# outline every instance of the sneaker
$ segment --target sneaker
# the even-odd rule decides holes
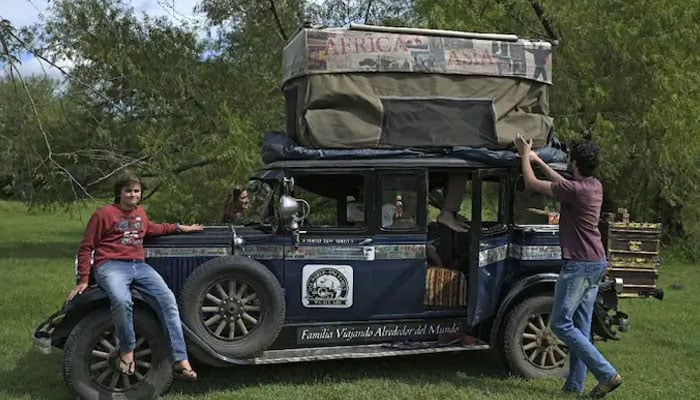
[[[605,397],[609,393],[618,388],[622,383],[622,379],[619,374],[615,374],[613,377],[605,381],[602,381],[597,384],[589,394],[589,398],[594,399],[599,399]]]

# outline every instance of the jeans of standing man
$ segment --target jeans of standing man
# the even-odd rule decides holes
[[[98,284],[109,295],[111,311],[119,344],[120,351],[123,355],[135,349],[135,335],[133,323],[133,304],[131,292],[132,287],[137,290],[157,312],[169,340],[174,362],[181,361],[187,359],[186,347],[176,300],[172,292],[159,274],[147,263],[140,261],[123,261],[111,260],[96,268],[95,277]]]
[[[594,346],[590,339],[592,318],[599,285],[607,266],[607,262],[584,262],[567,260],[561,270],[555,287],[554,302],[551,318],[551,326],[554,334],[568,346],[570,357],[570,370],[564,388],[569,391],[580,392],[584,391],[584,385],[587,368],[600,382],[609,379],[615,375],[616,371]]]

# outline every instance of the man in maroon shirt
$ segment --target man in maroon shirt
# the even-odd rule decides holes
[[[563,263],[555,288],[554,303],[550,321],[553,332],[568,346],[570,353],[570,370],[562,391],[578,395],[584,388],[586,369],[590,370],[598,380],[598,384],[590,393],[590,398],[601,398],[621,385],[622,379],[615,369],[600,353],[590,341],[591,322],[599,284],[605,272],[607,263],[598,225],[603,195],[602,184],[592,175],[599,162],[599,149],[593,142],[577,142],[571,148],[569,167],[574,179],[569,181],[552,169],[531,150],[531,141],[526,141],[522,135],[518,135],[516,143],[522,162],[522,170],[525,186],[531,190],[558,199],[561,204],[559,232]],[[530,162],[536,163],[550,181],[537,180]]]
[[[126,175],[115,183],[114,192],[115,198],[114,203],[98,209],[90,218],[78,251],[78,268],[79,282],[67,297],[68,301],[87,290],[90,272],[94,273],[95,281],[108,294],[120,350],[116,368],[122,373],[129,376],[135,373],[134,350],[136,341],[133,324],[133,305],[130,288],[135,288],[152,304],[157,305],[157,311],[169,341],[177,375],[190,380],[196,380],[197,376],[188,361],[186,347],[177,305],[174,295],[158,273],[144,261],[143,237],[165,235],[174,233],[203,231],[203,225],[156,224],[151,223],[140,206],[142,185],[140,178],[134,175]]]

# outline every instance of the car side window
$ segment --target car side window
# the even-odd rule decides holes
[[[417,202],[418,182],[414,174],[389,173],[383,175],[380,182],[382,204],[381,209],[381,225],[383,229],[413,229],[417,227],[418,200]]]
[[[494,223],[501,222],[500,210],[501,192],[501,182],[498,180],[482,180],[481,205],[481,220],[485,223]]]
[[[553,198],[530,190],[526,190],[521,177],[516,188],[513,206],[513,216],[515,225],[558,225],[560,208],[560,202]]]
[[[306,222],[307,228],[361,227],[366,226],[365,201],[365,180],[363,175],[357,174],[311,174],[307,175],[295,175],[294,197],[302,199],[309,203],[311,210]]]

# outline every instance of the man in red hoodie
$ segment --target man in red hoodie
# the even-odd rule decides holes
[[[118,180],[114,187],[115,203],[99,208],[92,216],[89,221],[78,251],[78,268],[79,282],[68,296],[68,300],[86,291],[91,270],[98,285],[108,294],[120,350],[117,367],[122,374],[131,375],[135,373],[134,350],[136,341],[133,323],[133,303],[130,291],[132,287],[140,292],[150,303],[158,305],[158,313],[169,339],[176,373],[185,379],[196,380],[197,376],[188,361],[182,326],[175,297],[160,275],[144,261],[143,239],[147,236],[155,236],[183,232],[203,231],[203,225],[184,225],[167,223],[155,224],[150,222],[140,204],[143,184],[139,177],[129,174]]]

